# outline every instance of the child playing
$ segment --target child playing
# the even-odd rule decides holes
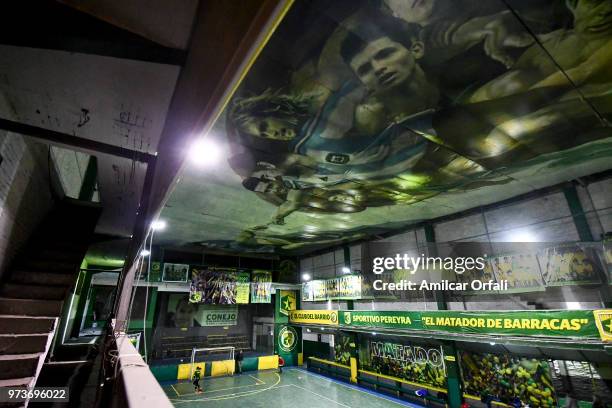
[[[199,383],[201,376],[201,368],[202,367],[198,366],[195,371],[193,375],[192,381],[195,388],[195,393],[199,394],[203,392],[203,391]]]

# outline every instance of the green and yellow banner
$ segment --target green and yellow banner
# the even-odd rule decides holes
[[[290,320],[292,323],[305,324],[336,325],[338,325],[338,310],[296,310],[290,312]]]
[[[313,280],[302,284],[302,301],[344,300],[357,299],[362,298],[362,277],[359,275],[347,275],[325,280]]]
[[[562,310],[540,311],[528,311],[363,311],[338,311],[338,321],[340,327],[362,327],[444,332],[469,334],[574,338],[612,341],[612,310]],[[290,323],[336,325],[331,320],[331,314],[328,319],[323,313],[329,313],[334,311],[305,311],[297,310],[290,315]]]

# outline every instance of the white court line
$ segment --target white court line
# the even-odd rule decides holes
[[[347,408],[351,408],[350,406],[346,405],[334,400],[329,398],[303,387],[293,384],[288,384],[290,385],[309,392],[319,397],[334,403],[336,404]]]
[[[419,405],[414,405],[407,402],[406,404],[397,401],[386,397],[387,396],[374,394],[374,393],[359,389],[358,386],[351,386],[343,384],[320,375],[316,375],[307,371],[299,369],[289,369],[292,371],[304,371],[307,375],[311,375],[314,377],[322,379],[320,380],[325,380],[334,384],[339,385],[352,390],[361,392],[366,394],[375,398],[379,398],[396,404],[404,407],[423,408]]]
[[[195,402],[202,401],[217,401],[221,400],[238,398],[251,395],[257,394],[275,388],[279,388],[284,386],[276,386],[280,383],[281,379],[279,375],[275,374],[277,377],[277,381],[270,387],[259,390],[244,391],[233,394],[223,396],[206,398],[187,399],[179,400],[175,400],[171,399],[173,402],[173,406],[181,403]],[[253,386],[258,384],[254,384]]]
[[[258,383],[264,384],[266,383],[262,380],[250,374],[247,375],[252,378]]]
[[[236,389],[243,388],[258,386],[262,385],[262,383],[257,383],[253,384],[240,386],[236,386],[227,388],[208,390],[205,390],[206,393],[212,393],[220,391],[224,391]],[[199,395],[194,392],[193,393],[177,394],[178,397],[193,395]]]

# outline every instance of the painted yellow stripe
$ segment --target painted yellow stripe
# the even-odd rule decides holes
[[[377,373],[364,370],[358,370],[358,372],[370,375],[377,377],[391,380],[396,381],[410,385],[432,390],[436,391],[447,392],[447,390],[445,389],[429,385],[421,384],[390,376]]]
[[[350,371],[351,369],[350,381],[353,383],[357,383],[358,375],[357,359],[354,357],[350,357]]]
[[[309,359],[320,362],[322,363],[340,367],[343,368],[349,369],[350,371],[350,366],[344,365],[334,362],[314,357],[309,357]]]
[[[225,99],[218,109],[213,119],[210,123],[213,124],[217,121],[228,104],[230,100],[254,64],[261,52],[265,47],[275,31],[291,7],[295,0],[285,0],[276,16],[274,16],[274,20],[270,24],[268,32],[266,32],[261,41],[254,49],[250,56],[247,56],[248,60],[239,76],[238,80],[233,85],[230,90],[225,96]]]
[[[177,380],[190,380],[191,368],[191,364],[189,363],[178,364],[177,376]],[[199,363],[196,365],[202,367],[202,377],[205,370],[205,366],[204,368],[205,363]]]
[[[221,361],[213,361],[211,369],[211,376],[213,377],[218,376],[231,375],[234,373],[235,365],[235,360],[223,360]]]
[[[478,401],[482,401],[480,397],[468,394],[463,394],[464,397],[467,398]],[[510,407],[510,405],[497,401],[492,401],[492,404],[505,407]]]
[[[272,356],[264,356],[258,357],[258,370],[275,369],[279,368],[278,367],[278,358],[277,354]]]
[[[298,365],[301,366],[303,365],[303,353],[298,353]]]

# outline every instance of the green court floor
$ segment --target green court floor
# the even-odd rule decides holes
[[[419,407],[418,405],[406,403],[363,390],[297,369],[285,369],[282,374],[271,371],[254,372],[231,377],[205,378],[201,383],[205,392],[201,394],[195,394],[193,387],[190,383],[184,382],[163,386],[165,391],[174,405],[181,408],[202,407],[229,408],[229,407],[268,408],[286,407],[291,408],[325,408],[330,407],[358,408]]]

